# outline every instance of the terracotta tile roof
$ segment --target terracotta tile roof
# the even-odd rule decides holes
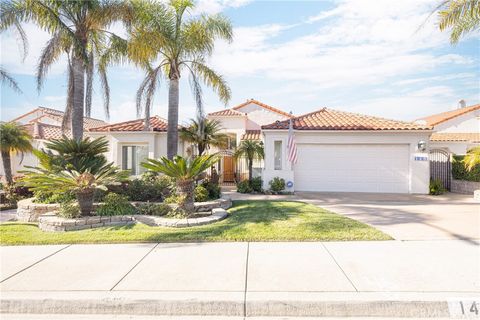
[[[137,119],[135,120],[127,121],[113,124],[89,129],[88,132],[100,132],[121,131],[125,132],[138,131],[144,131],[144,119]],[[158,131],[162,132],[167,130],[168,125],[166,120],[158,116],[154,116],[150,118],[150,131]]]
[[[317,111],[293,118],[293,126],[295,130],[431,130],[431,127],[408,122],[399,121],[370,116],[347,112],[333,110],[331,109],[324,108]],[[289,120],[285,120],[262,126],[262,129],[288,129],[289,125]]]
[[[238,111],[231,109],[226,109],[222,110],[214,112],[207,114],[210,116],[245,116],[245,113],[242,113]]]
[[[65,113],[62,111],[54,109],[43,107],[39,107],[31,111],[12,120],[12,122],[16,122],[22,118],[33,113],[40,112],[41,114],[40,116],[30,121],[31,122],[41,122],[42,117],[47,117],[52,119],[60,123],[62,122]],[[108,123],[102,120],[88,117],[84,117],[84,128],[87,129],[107,125]]]
[[[430,138],[430,141],[437,142],[461,142],[480,143],[480,133],[452,133],[448,132],[450,133],[433,133]]]
[[[255,104],[268,110],[287,117],[294,117],[288,113],[273,107],[265,104],[257,100],[253,99],[250,99],[245,102],[232,108],[233,110],[237,110],[251,103]]]
[[[480,110],[480,104],[475,104],[477,105],[474,105],[449,111],[443,112],[419,119],[417,120],[422,120],[426,122],[427,125],[434,126],[454,118],[462,115],[476,110]]]
[[[67,130],[63,133],[60,126],[53,125],[35,122],[31,123],[24,125],[24,126],[29,133],[34,139],[51,140],[56,139],[60,139],[64,135],[71,138],[71,131]]]
[[[261,131],[259,130],[246,130],[246,133],[241,136],[241,140],[261,140]]]

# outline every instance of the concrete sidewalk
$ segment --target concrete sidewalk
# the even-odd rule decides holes
[[[480,243],[450,240],[446,241],[420,241],[261,243],[187,243],[33,246],[1,247],[1,304],[3,313],[33,313],[167,315],[258,316],[349,316],[447,317],[461,312],[460,303],[468,304],[480,298]]]

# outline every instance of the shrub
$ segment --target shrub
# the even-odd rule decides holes
[[[440,195],[446,192],[446,190],[443,185],[442,181],[439,179],[430,180],[430,184],[429,188],[431,196],[432,195]]]
[[[130,215],[135,214],[136,210],[134,206],[131,204],[126,196],[121,195],[114,193],[109,193],[105,198],[104,203],[98,207],[96,211],[97,215],[103,216],[124,215]]]
[[[81,216],[81,213],[80,208],[77,202],[73,201],[66,201],[64,202],[60,202],[60,207],[58,215],[65,218],[77,218]]]
[[[208,199],[211,200],[219,199],[221,195],[221,188],[219,184],[212,181],[207,180],[203,182],[202,185],[208,192]]]
[[[242,193],[251,193],[253,190],[248,180],[243,180],[237,184],[237,192]]]
[[[251,188],[256,192],[262,192],[262,185],[263,181],[262,181],[261,177],[257,177],[253,178],[250,184]]]
[[[172,209],[168,204],[162,203],[151,203],[150,202],[143,204],[139,205],[137,209],[139,214],[143,215],[164,216],[168,214],[172,211]]]
[[[452,175],[454,179],[480,182],[480,165],[477,165],[473,167],[471,171],[468,171],[465,167],[464,161],[465,156],[458,155],[454,155],[453,157],[452,168]]]
[[[7,203],[14,205],[20,200],[33,196],[33,194],[27,187],[17,184],[19,183],[14,183],[10,185],[7,185],[9,184],[4,185],[3,190],[5,192],[4,196]]]
[[[204,202],[208,200],[209,198],[209,193],[207,189],[205,187],[201,185],[197,185],[194,190],[194,198],[196,202]]]
[[[144,180],[139,179],[135,179],[130,181],[127,185],[125,193],[131,201],[152,201],[161,200],[161,194],[157,193],[157,191],[152,183],[145,182]]]
[[[280,192],[284,190],[285,188],[285,181],[283,178],[275,177],[269,182],[269,183],[271,191],[276,192]]]
[[[42,190],[36,190],[34,193],[34,198],[35,196],[34,202],[39,203],[51,204],[54,203],[62,203],[74,201],[76,200],[76,198],[75,194],[71,192],[59,193],[52,193],[46,192]]]

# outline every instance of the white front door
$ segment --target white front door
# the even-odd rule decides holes
[[[409,193],[409,148],[407,144],[399,145],[340,144],[336,145],[320,144],[298,144],[298,161],[294,168],[295,190],[302,191],[352,192]]]

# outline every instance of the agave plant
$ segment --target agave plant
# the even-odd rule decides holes
[[[177,190],[182,200],[180,207],[188,213],[194,212],[194,183],[197,177],[198,177],[206,170],[220,160],[217,154],[199,156],[193,159],[189,159],[177,156],[170,160],[166,157],[163,157],[158,160],[152,159],[148,159],[142,163],[142,166],[152,171],[164,174],[175,179],[177,186]]]

